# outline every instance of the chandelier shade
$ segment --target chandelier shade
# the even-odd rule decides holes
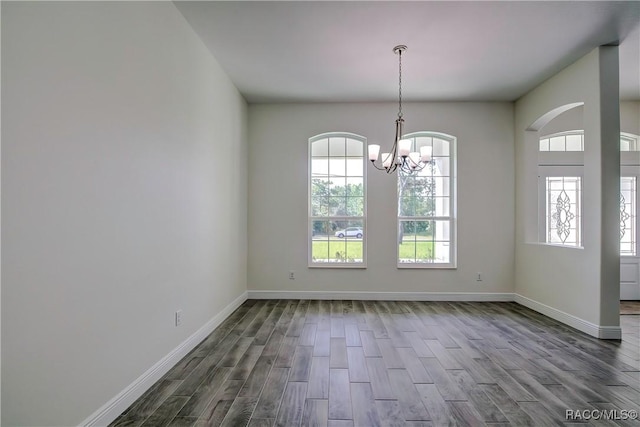
[[[393,48],[393,52],[398,55],[399,69],[399,77],[398,116],[395,122],[395,137],[390,151],[380,153],[381,146],[377,144],[368,144],[368,157],[373,166],[377,169],[392,173],[399,169],[403,172],[407,174],[422,170],[426,165],[431,163],[432,147],[428,146],[421,147],[419,152],[415,151],[411,151],[413,144],[411,140],[407,139],[402,139],[404,122],[402,110],[402,53],[407,50],[407,46],[403,45],[399,45]]]

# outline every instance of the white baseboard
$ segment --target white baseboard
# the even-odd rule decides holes
[[[188,353],[212,332],[235,310],[247,299],[316,299],[329,300],[336,299],[410,301],[513,301],[595,337],[603,339],[621,339],[621,328],[612,326],[600,326],[518,294],[510,293],[418,292],[371,292],[349,291],[264,291],[252,290],[242,294],[193,334],[160,360],[134,381],[80,424],[87,427],[105,426],[112,422]]]
[[[609,326],[599,326],[598,331],[598,338],[603,339],[621,340],[622,334],[621,327]]]
[[[375,292],[353,291],[272,291],[248,290],[248,299],[307,299],[330,300],[376,300],[399,301],[514,301],[514,293],[476,293],[454,292],[445,293],[437,292]]]
[[[422,301],[514,301],[522,305],[590,335],[602,339],[621,339],[622,334],[620,326],[600,326],[552,307],[515,293],[477,293],[455,292],[382,292],[344,291],[274,291],[248,290],[248,299],[308,299],[331,300],[351,299],[358,300]]]
[[[247,292],[244,292],[193,334],[180,344],[114,397],[80,424],[80,426],[106,426],[114,420],[164,375],[188,353],[212,332],[235,310],[247,299]]]
[[[594,337],[602,339],[621,339],[622,333],[620,326],[601,326],[590,322],[578,317],[531,299],[518,294],[514,294],[514,298],[515,302],[547,316],[583,332]]]

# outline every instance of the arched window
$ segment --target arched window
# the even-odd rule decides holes
[[[344,133],[328,133],[312,137],[309,142],[309,267],[364,267],[366,263],[366,173],[364,154],[365,138],[354,134]]]
[[[432,146],[432,160],[423,170],[406,173],[398,169],[398,246],[397,257],[398,267],[413,268],[455,267],[456,257],[456,228],[455,215],[456,197],[455,174],[455,137],[433,132],[417,132],[402,137],[412,141],[411,151],[419,152],[422,146]]]

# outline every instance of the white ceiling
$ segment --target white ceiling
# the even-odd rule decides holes
[[[263,1],[174,1],[178,8],[250,103],[277,102],[314,102],[385,101],[397,99],[398,82],[397,57],[391,50],[395,45],[406,44],[408,49],[403,56],[403,99],[411,101],[459,101],[514,100],[599,45],[620,43],[621,99],[640,100],[640,1],[620,2],[419,2],[378,1],[374,2],[293,1],[287,2]]]

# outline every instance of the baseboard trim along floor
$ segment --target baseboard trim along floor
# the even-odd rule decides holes
[[[114,420],[174,366],[186,355],[216,329],[224,320],[247,300],[247,292],[244,292],[193,334],[150,368],[133,382],[79,425],[89,427],[106,426]]]
[[[419,424],[441,426],[456,423],[463,425],[566,425],[568,410],[589,411],[594,408],[614,413],[610,408],[635,409],[640,385],[638,375],[638,328],[632,315],[620,317],[624,337],[622,341],[600,340],[515,302],[511,302],[249,299],[210,335],[149,390],[108,426],[117,427],[137,425],[198,427],[208,425],[235,426],[264,426],[347,425],[360,427]]]
[[[479,293],[457,292],[376,292],[340,291],[272,291],[250,290],[248,294],[248,299],[307,299],[330,300],[378,300],[401,301],[430,301],[509,302],[514,301],[531,309],[595,337],[603,339],[621,339],[622,334],[620,326],[600,326],[542,303],[515,293]]]
[[[618,340],[622,338],[622,331],[620,326],[602,326],[592,323],[580,318],[544,304],[518,294],[514,294],[514,301],[524,306],[585,333],[594,337],[604,339],[614,339]]]
[[[351,291],[270,291],[250,290],[248,293],[248,299],[302,299],[325,300],[370,300],[393,301],[460,301],[479,302],[483,301],[492,302],[507,302],[514,301],[514,293],[479,293],[457,292],[373,292]]]
[[[248,299],[263,300],[267,299],[335,300],[429,301],[508,302],[515,302],[594,337],[605,339],[621,339],[622,332],[620,327],[597,325],[539,302],[515,293],[407,292],[369,292],[335,291],[331,292],[319,291],[264,291],[250,290],[242,294],[198,330],[150,368],[143,374],[79,425],[88,427],[108,425],[132,404],[186,355],[210,334],[232,313]]]

